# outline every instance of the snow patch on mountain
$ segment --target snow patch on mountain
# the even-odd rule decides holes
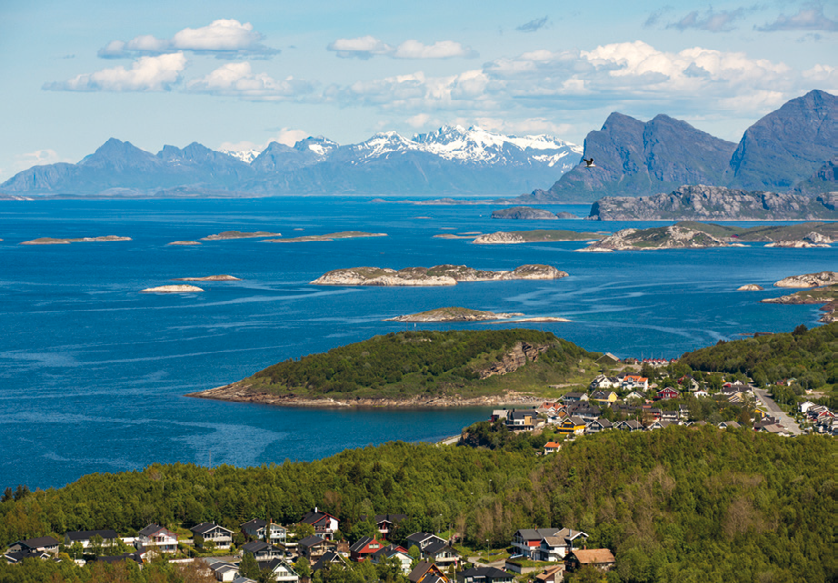
[[[262,150],[254,149],[249,150],[220,150],[220,153],[222,153],[237,159],[248,164],[249,164],[257,157],[258,157]]]

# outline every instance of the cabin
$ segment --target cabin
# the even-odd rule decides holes
[[[362,562],[374,553],[380,550],[383,546],[375,537],[362,537],[349,547],[351,561]]]
[[[553,453],[557,453],[561,448],[561,444],[556,442],[550,441],[545,444],[543,453],[545,455]]]
[[[59,541],[49,536],[18,541],[10,546],[6,551],[11,553],[18,552],[31,552],[48,553],[52,555],[57,555],[59,551]]]
[[[587,566],[591,566],[603,572],[610,570],[615,566],[616,562],[614,555],[609,549],[590,549],[586,550],[576,550],[570,553],[565,560],[566,569],[572,572]]]
[[[65,533],[64,540],[64,545],[68,547],[76,543],[80,543],[85,550],[91,545],[91,540],[98,536],[102,539],[102,546],[105,547],[116,545],[119,537],[115,531],[111,530],[94,530],[90,531],[72,531]]]

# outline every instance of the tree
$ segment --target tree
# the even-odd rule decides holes
[[[3,496],[0,499],[0,503],[6,502],[12,500],[13,500],[13,491],[11,487],[7,487],[4,492]]]
[[[84,548],[80,541],[76,541],[68,548],[68,553],[72,558],[77,560],[82,558],[84,552]]]
[[[92,554],[97,557],[103,554],[103,546],[104,540],[101,536],[97,534],[90,538],[90,545],[89,549]]]
[[[261,571],[257,561],[252,553],[244,553],[239,567],[239,571],[242,576],[257,580],[259,578]]]
[[[315,530],[313,526],[309,524],[305,523],[299,523],[295,529],[295,533],[297,537],[297,540],[301,540],[307,537],[315,535]]]
[[[305,557],[300,557],[295,564],[295,570],[301,578],[309,578],[311,575],[311,568],[309,560]]]

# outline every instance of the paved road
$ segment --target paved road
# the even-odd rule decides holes
[[[799,435],[802,433],[796,422],[778,406],[776,402],[768,395],[767,391],[754,388],[754,392],[757,397],[765,406],[772,416],[777,418],[782,426],[788,430],[794,435]]]

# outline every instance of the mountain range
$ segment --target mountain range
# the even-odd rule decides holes
[[[594,168],[581,164],[561,176],[549,190],[536,190],[519,198],[518,202],[591,202],[606,196],[645,196],[673,190],[683,185],[710,185],[762,191],[793,192],[812,195],[838,190],[836,167],[838,160],[838,98],[824,91],[815,90],[788,102],[779,109],[766,115],[747,129],[738,144],[719,139],[671,117],[660,115],[646,123],[616,112],[610,115],[600,130],[590,132],[585,139],[583,158],[594,158]]]
[[[513,194],[556,179],[575,165],[582,148],[546,135],[516,137],[497,134],[482,129],[445,126],[435,132],[417,135],[410,140],[394,132],[379,133],[363,143],[342,146],[324,137],[309,137],[296,143],[293,147],[274,142],[254,157],[252,152],[217,152],[195,142],[182,149],[168,145],[155,155],[140,149],[128,142],[112,138],[77,164],[61,163],[34,167],[19,173],[0,185],[0,193],[13,194],[131,195],[160,196],[210,196],[290,194]]]

